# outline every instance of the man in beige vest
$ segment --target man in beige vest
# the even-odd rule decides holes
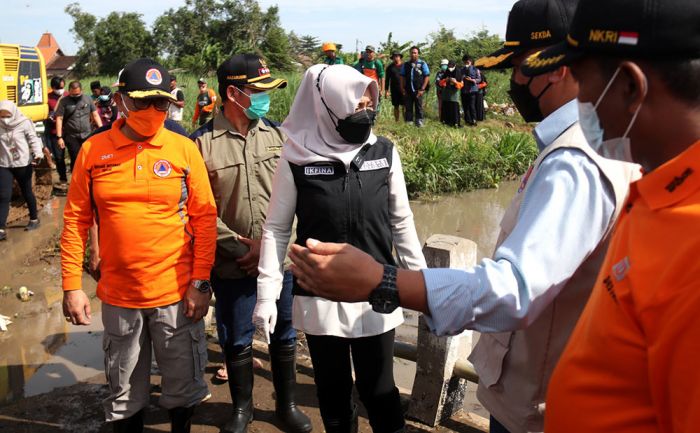
[[[394,283],[389,272],[350,246],[310,242],[307,249],[293,248],[294,272],[302,286],[322,296],[336,300],[382,302],[382,307],[393,302],[424,312],[433,331],[440,335],[455,335],[466,329],[481,331],[482,335],[470,358],[480,377],[477,397],[491,414],[491,433],[543,432],[544,402],[550,375],[588,298],[606,249],[609,236],[632,179],[640,174],[635,165],[600,158],[586,142],[579,125],[576,97],[578,86],[566,66],[531,79],[521,74],[520,65],[530,54],[564,40],[576,2],[560,0],[522,0],[515,3],[510,14],[504,48],[475,63],[481,69],[512,68],[511,97],[526,121],[539,123],[533,132],[541,153],[523,179],[519,190],[501,223],[502,230],[493,257],[468,270],[433,269],[414,272],[399,270]]]

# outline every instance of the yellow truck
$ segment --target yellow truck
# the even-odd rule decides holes
[[[14,102],[25,116],[33,121],[39,133],[43,132],[43,121],[49,116],[48,99],[48,90],[45,61],[38,48],[11,44],[0,44],[0,100],[10,100]]]

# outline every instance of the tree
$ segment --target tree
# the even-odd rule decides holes
[[[142,57],[154,57],[158,54],[153,42],[152,37],[138,13],[111,12],[106,18],[100,20],[94,31],[94,37],[100,73],[105,74],[115,75],[122,69],[125,64]]]
[[[320,51],[321,45],[319,38],[311,35],[303,35],[300,39],[300,53],[304,54],[311,57],[317,56]]]
[[[163,53],[172,63],[179,64],[187,57],[195,57],[201,54],[202,49],[211,43],[212,38],[211,34],[215,23],[210,17],[217,16],[221,10],[221,6],[217,0],[187,0],[184,6],[177,9],[170,9],[155,20],[153,31],[155,45],[159,47]]]
[[[290,54],[288,39],[286,34],[282,28],[278,26],[274,26],[268,30],[260,47],[269,66],[275,70],[290,70],[292,67],[293,60]]]
[[[463,45],[464,53],[468,53],[475,59],[485,56],[497,50],[502,47],[503,42],[499,36],[495,34],[490,34],[486,28],[483,28],[478,31],[471,32],[471,36]]]
[[[97,22],[97,18],[89,13],[83,12],[78,3],[71,3],[65,7],[64,11],[72,18],[74,23],[71,31],[74,35],[74,39],[80,48],[77,53],[78,60],[76,62],[75,72],[79,75],[87,74],[90,75],[97,75],[99,67],[95,47],[94,32]]]

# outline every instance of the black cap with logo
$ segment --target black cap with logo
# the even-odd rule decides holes
[[[239,87],[249,87],[264,90],[269,90],[277,88],[283,88],[287,86],[287,81],[283,79],[276,79],[271,77],[270,71],[263,59],[257,55],[253,54],[237,54],[222,63],[217,70],[217,75],[219,83],[225,83]]]
[[[126,93],[130,98],[139,99],[161,97],[175,100],[171,93],[169,88],[170,76],[168,72],[163,66],[151,59],[147,58],[140,58],[128,64],[121,70],[116,84],[120,93]]]
[[[484,69],[503,69],[512,67],[511,59],[533,48],[541,48],[555,44],[565,39],[578,0],[519,0],[513,6],[509,15],[506,33],[506,40],[502,48],[491,54],[476,61],[475,66]]]
[[[524,74],[532,76],[541,74],[555,69],[585,55],[596,54],[635,58],[662,59],[685,59],[700,58],[700,0],[586,0],[580,2],[565,41],[536,54],[527,59],[522,68]]]

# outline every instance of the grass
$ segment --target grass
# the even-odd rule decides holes
[[[537,155],[537,149],[528,127],[519,116],[508,117],[487,113],[487,120],[476,127],[452,128],[442,125],[437,119],[437,101],[433,87],[426,99],[426,126],[418,129],[412,125],[394,121],[390,101],[383,100],[375,129],[376,134],[387,136],[396,144],[402,159],[408,191],[412,197],[465,191],[481,188],[495,187],[500,181],[513,178],[523,173]],[[290,82],[286,88],[271,92],[271,109],[267,117],[280,123],[286,117],[300,83],[301,75],[297,73],[277,74]],[[198,91],[197,76],[178,72],[178,85],[184,92],[186,101],[183,125],[189,132],[194,131],[190,124],[194,111],[194,104]],[[506,73],[488,72],[489,87],[487,103],[500,103],[511,102],[507,93],[509,78]],[[90,82],[98,78],[103,85],[115,82],[116,77],[96,77],[82,79],[84,88],[88,89]],[[217,77],[206,77],[210,88],[218,90]]]

